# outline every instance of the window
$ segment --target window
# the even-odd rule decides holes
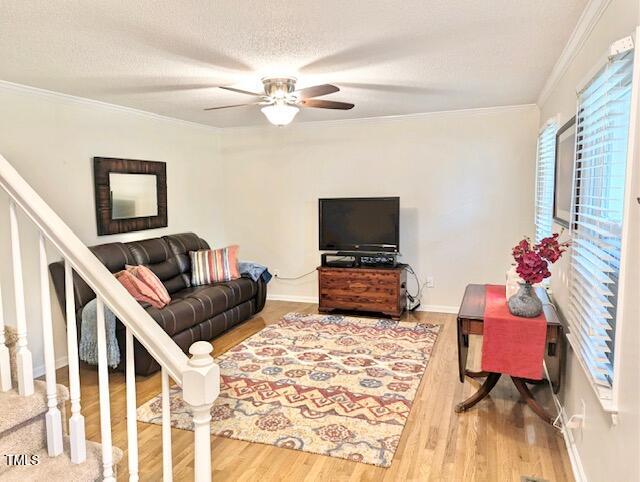
[[[538,242],[542,239],[552,234],[552,217],[554,186],[555,164],[555,137],[557,129],[557,124],[553,121],[549,121],[541,131],[538,138],[538,143],[536,165],[535,220],[535,241]]]
[[[574,175],[574,197],[572,211],[573,246],[571,264],[569,321],[570,325],[569,339],[581,363],[585,369],[604,407],[615,411],[614,390],[614,372],[616,368],[614,361],[619,279],[621,262],[623,217],[632,84],[633,51],[628,51],[611,58],[579,94],[576,121],[576,155]]]

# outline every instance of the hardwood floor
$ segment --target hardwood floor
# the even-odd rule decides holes
[[[213,477],[216,482],[266,481],[447,481],[520,482],[522,476],[532,476],[552,482],[573,481],[570,464],[561,434],[543,422],[521,402],[513,384],[504,376],[488,398],[466,413],[454,414],[454,405],[475,391],[478,385],[476,381],[459,382],[457,372],[456,328],[454,315],[420,312],[406,315],[406,319],[442,324],[443,328],[416,396],[409,419],[391,467],[386,469],[360,463],[266,445],[216,437],[212,439]],[[213,341],[216,357],[288,312],[315,313],[318,306],[313,304],[270,301],[259,315]],[[160,426],[138,422],[141,480],[162,480],[162,446]],[[118,466],[118,480],[128,480],[126,449],[125,389],[123,373],[110,373],[113,444],[125,450],[125,456]],[[89,439],[99,441],[100,437],[97,374],[93,367],[81,366],[82,410],[86,418],[86,434]],[[174,481],[193,480],[193,432],[172,429]],[[161,384],[159,373],[146,378],[139,377],[137,385],[138,406],[159,393]],[[478,353],[477,340],[472,340],[470,358],[472,367],[477,367]],[[58,382],[68,385],[66,368],[58,371]],[[543,400],[550,390],[545,386],[539,386],[537,395]],[[552,403],[547,395],[546,405]]]

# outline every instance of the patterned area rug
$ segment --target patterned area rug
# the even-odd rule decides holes
[[[277,323],[268,326],[218,358],[221,371],[221,392],[212,409],[211,434],[348,459],[384,467],[390,466],[420,381],[424,373],[439,331],[439,325],[327,315],[305,315],[290,313]],[[192,431],[191,416],[178,387],[171,391],[172,426]],[[138,421],[161,424],[161,394],[138,408]]]

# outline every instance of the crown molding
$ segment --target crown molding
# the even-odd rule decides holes
[[[220,132],[221,128],[217,127],[162,115],[130,107],[113,104],[97,100],[67,94],[21,84],[0,80],[0,90],[25,93],[51,99],[93,107],[101,108],[146,118],[159,121],[168,122],[188,127],[197,128],[211,131]]]
[[[555,87],[579,52],[604,12],[611,2],[611,0],[590,0],[581,15],[571,35],[545,83],[545,84],[539,95],[537,102],[537,106],[542,106],[546,101]]]

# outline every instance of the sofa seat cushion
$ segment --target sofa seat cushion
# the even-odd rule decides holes
[[[250,299],[256,295],[257,288],[256,283],[249,279],[243,278],[239,279],[207,285],[198,286],[182,290],[173,296],[176,297],[186,298],[198,301],[204,308],[208,318],[215,316],[244,302]]]
[[[207,312],[202,305],[196,300],[188,297],[182,298],[177,298],[173,297],[171,303],[160,309],[150,306],[145,309],[153,319],[171,336],[177,333],[190,328],[209,318]]]
[[[234,300],[233,305],[236,306],[254,297],[257,291],[257,283],[248,278],[241,277],[241,278],[214,284],[214,287],[225,287],[229,289]]]
[[[186,288],[173,294],[171,303],[162,309],[157,309],[153,307],[146,307],[147,311],[158,324],[170,335],[177,333],[216,316],[249,300],[257,294],[257,284],[248,278],[240,278],[235,280],[208,285]]]

